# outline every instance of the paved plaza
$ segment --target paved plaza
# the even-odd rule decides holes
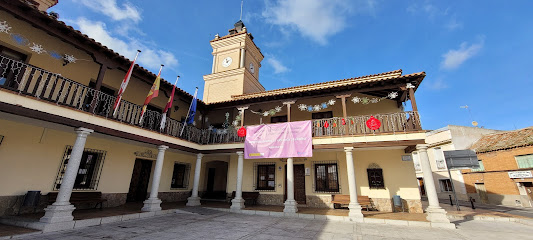
[[[530,239],[533,227],[511,222],[492,222],[474,221],[456,222],[458,229],[450,230],[431,228],[424,228],[378,224],[337,222],[333,221],[280,218],[265,216],[224,213],[216,211],[191,213],[183,212],[153,217],[84,228],[77,230],[73,230],[40,234],[27,236],[20,236],[20,239],[123,239],[252,239],[403,239],[505,239]]]

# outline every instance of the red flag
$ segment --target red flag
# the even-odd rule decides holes
[[[168,110],[170,109],[172,105],[175,92],[177,82],[178,82],[180,76],[178,76],[172,90],[171,94],[163,111],[162,116],[160,127],[161,131],[165,126],[166,122],[166,118]]]
[[[131,77],[133,68],[135,64],[135,62],[138,56],[141,51],[140,50],[136,50],[138,51],[122,83],[116,100],[114,104],[113,111],[113,117],[116,113],[116,111],[117,111],[121,101],[122,96],[128,84]]]
[[[147,106],[153,98],[157,97],[159,92],[160,82],[160,76],[162,68],[164,65],[162,64],[160,68],[159,72],[146,98],[144,103],[139,121],[139,124],[142,123],[143,118],[145,111],[146,113]]]

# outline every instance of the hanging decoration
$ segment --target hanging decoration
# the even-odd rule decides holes
[[[53,50],[47,50],[40,44],[35,42],[31,42],[26,38],[22,35],[18,33],[12,33],[11,31],[12,27],[10,27],[7,21],[0,21],[0,33],[4,33],[9,35],[14,42],[19,45],[28,47],[30,51],[34,52],[37,54],[48,54],[52,58],[58,60],[63,60],[63,66],[64,66],[70,63],[75,63],[78,59],[73,56],[74,55],[68,54],[60,54]]]
[[[377,119],[372,116],[366,121],[366,123],[367,127],[372,130],[376,130],[380,128],[381,126],[381,122]]]
[[[225,121],[222,125],[222,126],[224,129],[228,129],[230,125],[229,122],[229,116],[230,116],[229,112],[226,112],[225,115]]]
[[[304,111],[313,112],[320,111],[329,107],[330,106],[334,105],[336,102],[336,100],[335,99],[331,99],[326,102],[324,102],[320,104],[312,105],[300,104],[299,103],[298,108],[300,111]]]
[[[366,105],[372,103],[377,103],[385,99],[393,99],[397,97],[398,97],[398,92],[390,92],[387,96],[378,98],[374,97],[375,98],[361,97],[363,98],[356,96],[351,99],[351,101],[355,104],[356,104],[360,103],[364,105]]]
[[[327,128],[329,127],[329,123],[327,120],[324,124],[324,127]]]
[[[258,112],[251,110],[250,110],[252,113],[266,117],[269,116],[273,116],[277,113],[282,111],[282,107],[280,106],[276,106],[275,108],[262,112]]]
[[[241,122],[241,114],[237,114],[233,122],[232,121],[233,126],[237,127]]]
[[[344,118],[342,120],[342,125],[346,125],[346,122]]]
[[[237,133],[239,137],[245,137],[246,135],[246,128],[242,127],[238,130],[238,131]]]

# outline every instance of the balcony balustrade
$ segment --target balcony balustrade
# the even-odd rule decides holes
[[[19,94],[33,97],[60,105],[83,111],[127,124],[136,126],[200,144],[214,144],[244,142],[244,138],[238,137],[237,132],[234,128],[222,129],[199,129],[193,126],[185,126],[183,134],[179,135],[184,123],[168,117],[164,128],[160,130],[160,125],[162,114],[148,109],[143,118],[143,122],[139,123],[142,106],[123,100],[114,116],[113,113],[113,106],[117,98],[64,77],[59,74],[50,72],[41,68],[5,57],[0,55],[0,88],[8,89]],[[399,113],[381,114],[372,115],[377,119],[381,121],[382,125],[379,129],[374,131],[369,129],[365,125],[370,116],[355,116],[347,117],[344,121],[339,117],[325,119],[313,120],[313,137],[339,136],[407,132],[421,129],[418,112],[397,112]]]

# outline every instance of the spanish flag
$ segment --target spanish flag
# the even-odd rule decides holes
[[[162,64],[160,68],[159,72],[145,100],[144,105],[142,109],[141,115],[139,120],[139,124],[141,124],[145,113],[147,108],[147,106],[153,98],[158,96],[160,84],[160,76],[162,68],[164,65]]]

